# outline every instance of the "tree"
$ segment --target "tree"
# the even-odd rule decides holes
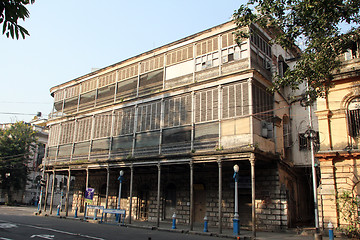
[[[25,35],[29,35],[28,31],[25,28],[18,24],[18,20],[20,19],[24,20],[29,17],[29,12],[25,6],[29,4],[33,4],[36,0],[0,0],[0,27],[2,23],[2,34],[6,34],[7,38],[8,37],[19,39],[19,34],[21,34],[22,38],[25,39]]]
[[[24,188],[27,180],[27,176],[28,172],[27,164],[36,144],[36,132],[28,125],[23,122],[16,122],[7,129],[1,129],[0,132],[0,186],[2,190],[7,192],[8,202],[12,202],[12,191]]]
[[[340,66],[339,55],[345,52],[353,42],[359,41],[360,32],[358,26],[360,22],[360,0],[249,0],[247,4],[241,6],[233,15],[238,29],[236,33],[238,42],[245,37],[249,37],[249,34],[242,32],[240,29],[251,24],[257,24],[261,26],[274,29],[278,33],[273,42],[287,49],[292,48],[297,42],[301,41],[305,44],[301,55],[293,69],[288,69],[283,77],[275,76],[274,81],[273,90],[278,90],[284,86],[290,86],[293,90],[297,89],[300,84],[307,80],[309,87],[307,93],[314,101],[317,97],[324,97],[331,86],[333,75]],[[341,33],[340,24],[345,24],[358,27],[352,27],[347,33]]]

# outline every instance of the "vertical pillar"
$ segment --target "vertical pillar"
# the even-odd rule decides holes
[[[132,204],[133,188],[133,166],[131,166],[130,169],[131,169],[130,182],[130,196],[129,211],[129,224],[131,224],[132,220]]]
[[[194,151],[194,146],[195,130],[195,93],[193,90],[191,93],[191,150]]]
[[[220,158],[218,161],[218,182],[218,195],[218,214],[219,230],[219,234],[223,233],[222,232],[222,163]]]
[[[66,211],[65,215],[68,216],[69,202],[69,197],[70,185],[71,171],[69,167],[68,173],[67,186],[66,196],[65,209],[65,213]]]
[[[253,153],[252,152],[250,159],[249,159],[251,167],[251,183],[252,201],[252,235],[255,240],[256,236],[256,214],[255,197],[255,157]]]
[[[86,172],[86,184],[85,182],[86,186],[85,191],[88,189],[89,185],[89,170],[87,167]],[[87,202],[85,202],[84,211],[84,220],[85,218],[87,213],[86,212],[87,206]],[[83,197],[85,198],[86,191]]]
[[[161,179],[161,167],[160,162],[157,166],[158,170],[158,180],[157,197],[157,227],[161,226],[160,225],[160,195]]]
[[[46,175],[46,185],[45,192],[44,207],[44,212],[46,212],[47,207],[48,191],[49,185],[50,175],[48,172]]]
[[[248,82],[248,104],[249,104],[248,108],[250,119],[250,133],[251,138],[250,143],[252,146],[254,143],[254,128],[253,123],[254,119],[253,114],[253,93],[252,95],[253,87],[253,79],[251,78],[249,78],[247,82]]]
[[[87,167],[86,172],[86,188],[90,187],[89,186],[89,170]]]
[[[190,165],[190,214],[189,225],[191,232],[193,229],[194,207],[193,197],[194,193],[193,184],[193,163],[191,160]]]
[[[50,214],[52,214],[53,203],[54,197],[55,184],[56,176],[55,172],[53,169],[52,186],[51,193],[50,208]]]
[[[107,176],[106,191],[106,197],[105,204],[105,208],[108,208],[108,204],[109,190],[109,185],[110,173],[109,166],[107,166]]]

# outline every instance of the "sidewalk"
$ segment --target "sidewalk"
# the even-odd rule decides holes
[[[178,224],[176,225],[176,229],[172,229],[172,222],[168,221],[161,221],[158,228],[156,222],[140,221],[134,221],[130,224],[126,220],[124,226],[128,227],[137,228],[150,229],[148,230],[166,231],[180,233],[195,234],[200,235],[211,236],[215,236],[224,239],[222,238],[245,240],[250,240],[252,235],[251,231],[244,230],[240,230],[240,234],[237,236],[233,236],[233,229],[223,228],[220,235],[219,230],[217,227],[209,227],[208,232],[204,232],[204,225],[196,223],[193,227],[193,229],[191,232],[188,225]],[[266,239],[271,240],[313,240],[314,238],[313,233],[305,231],[299,234],[294,230],[289,230],[281,232],[270,232],[256,231],[256,240],[264,240]],[[66,218],[64,212],[60,212],[60,216],[57,216],[57,209],[53,209],[52,215],[49,215],[49,209],[47,209],[47,212],[40,215],[45,216],[58,217],[65,218],[71,220],[83,220],[83,213],[79,213],[77,218],[74,217],[75,212],[70,212]],[[98,223],[100,220],[93,220],[91,216],[86,220],[89,222]],[[340,240],[349,240],[349,239],[340,237],[336,237],[333,239]],[[116,225],[121,225],[114,222],[109,221],[108,223]],[[323,240],[327,240],[330,238],[327,236],[323,236]],[[98,215],[99,219],[102,215]]]

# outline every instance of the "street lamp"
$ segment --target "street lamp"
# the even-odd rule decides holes
[[[239,223],[238,206],[238,181],[239,177],[238,175],[239,167],[236,163],[233,168],[234,169],[234,173],[233,177],[235,181],[235,209],[233,221],[233,233],[234,235],[238,235],[239,233]]]
[[[123,170],[120,170],[119,175],[120,173],[119,179],[118,177],[119,183],[119,188],[118,203],[118,207],[116,208],[120,209],[121,194],[122,184],[124,172]]]
[[[121,191],[123,178],[124,172],[123,170],[120,170],[119,175],[120,175],[118,179],[119,181],[119,191],[118,200],[118,204],[117,208],[120,209],[121,195]],[[121,216],[120,214],[116,214],[116,221],[120,222],[121,220]]]

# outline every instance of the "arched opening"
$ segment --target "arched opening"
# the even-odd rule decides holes
[[[360,135],[360,99],[359,97],[352,99],[348,106],[347,113],[348,123],[349,135],[354,138],[358,138]]]
[[[285,160],[290,161],[291,161],[290,156],[291,158],[291,150],[292,140],[291,129],[290,118],[286,115],[284,115],[283,118],[282,123],[283,121],[283,140],[284,156]]]

